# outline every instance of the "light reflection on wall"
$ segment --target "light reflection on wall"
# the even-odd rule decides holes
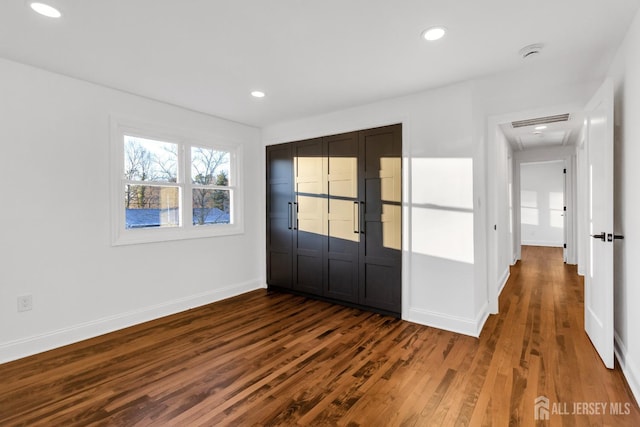
[[[539,214],[537,197],[538,195],[536,191],[526,190],[522,190],[521,195],[521,223],[531,225],[539,225]]]
[[[562,247],[565,240],[564,233],[564,171],[564,160],[556,160],[542,162],[524,163],[520,164],[521,226],[521,244],[557,247]]]
[[[550,192],[549,195],[549,223],[551,227],[558,228],[564,228],[564,197],[563,193],[559,192]]]
[[[412,230],[412,252],[472,264],[474,260],[473,199],[473,163],[471,158],[412,158]]]

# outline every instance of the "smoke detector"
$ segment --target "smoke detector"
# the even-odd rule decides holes
[[[533,57],[538,56],[541,52],[544,46],[543,44],[532,44],[524,47],[519,51],[519,55],[524,59],[532,58]]]

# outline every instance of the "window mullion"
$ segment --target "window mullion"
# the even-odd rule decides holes
[[[122,179],[122,185],[132,185],[141,186],[164,187],[180,187],[179,183],[169,182],[148,181],[144,181],[132,180]]]
[[[192,202],[192,188],[190,176],[191,176],[191,160],[190,146],[182,143],[179,150],[181,155],[179,162],[181,167],[179,169],[180,182],[182,183],[182,191],[181,198],[183,206],[182,213],[182,221],[181,225],[186,229],[191,229],[193,226],[192,213],[193,215]]]
[[[222,185],[201,184],[191,184],[192,188],[195,189],[199,189],[222,190],[228,190],[236,188],[234,186]]]

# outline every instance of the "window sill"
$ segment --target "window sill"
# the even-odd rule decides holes
[[[112,246],[119,246],[184,240],[202,238],[207,238],[223,236],[239,235],[244,233],[244,227],[240,224],[228,225],[230,224],[221,224],[217,225],[208,225],[199,227],[181,228],[165,228],[137,229],[123,230],[112,237]]]

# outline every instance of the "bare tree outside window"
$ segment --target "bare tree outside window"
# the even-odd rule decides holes
[[[177,187],[158,185],[164,183],[177,183],[177,144],[126,136],[125,141],[124,159],[125,199],[125,210],[128,228],[167,226],[177,226],[179,222],[179,192]]]
[[[142,181],[153,180],[151,175],[153,159],[151,153],[137,141],[131,140],[125,145],[125,179],[132,181]],[[151,204],[148,194],[146,186],[138,186],[126,185],[125,196],[125,205],[127,209],[134,207],[142,208]]]
[[[191,153],[191,178],[194,185],[192,200],[193,208],[193,225],[199,225],[229,222],[229,212],[230,190],[218,187],[229,187],[229,168],[230,156],[229,152],[197,147],[193,147]]]

